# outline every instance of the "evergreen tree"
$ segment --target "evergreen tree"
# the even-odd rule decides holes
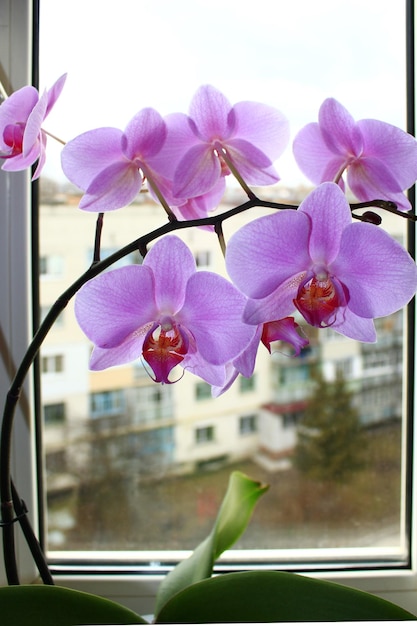
[[[315,387],[309,400],[303,417],[297,429],[297,443],[294,455],[294,464],[299,470],[312,478],[324,481],[347,482],[352,474],[363,467],[365,458],[365,439],[358,412],[353,404],[351,392],[347,388],[345,380],[340,374],[334,383],[326,382],[321,373],[316,372],[314,376],[315,380]]]

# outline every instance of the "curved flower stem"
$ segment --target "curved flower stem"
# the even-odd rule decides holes
[[[261,200],[250,191],[250,197],[246,202],[215,216],[191,220],[180,221],[175,218],[162,226],[140,237],[101,261],[94,258],[90,267],[58,297],[35,334],[16,372],[6,397],[0,437],[0,493],[2,520],[4,557],[6,572],[10,584],[19,584],[14,544],[14,518],[17,498],[13,499],[11,475],[11,448],[13,423],[16,407],[21,395],[24,381],[30,368],[54,322],[70,301],[84,284],[124,257],[137,250],[146,250],[146,246],[154,240],[168,233],[187,228],[209,225],[214,226],[221,245],[225,247],[222,226],[223,221],[233,216],[255,207],[263,207],[280,210],[296,210],[299,205],[285,204]],[[378,200],[351,205],[353,209],[377,206],[407,218],[416,220],[414,216],[398,212],[392,202]],[[96,239],[100,237],[100,219],[98,219],[96,230]]]
[[[239,183],[243,189],[250,199],[254,199],[256,197],[252,190],[248,186],[238,171],[233,162],[224,148],[218,148],[219,155],[224,161],[235,178]]]
[[[143,172],[147,180],[149,185],[152,189],[156,195],[158,199],[168,216],[168,219],[172,222],[176,221],[177,219],[170,207],[152,176],[151,176],[147,170],[143,169]]]
[[[100,261],[101,251],[101,236],[103,227],[104,217],[104,213],[99,213],[97,217],[96,226],[95,237],[94,248],[93,259],[93,263],[96,263]]]
[[[65,146],[67,142],[61,139],[55,135],[46,130],[42,128],[42,131],[47,135],[56,141],[60,143]]]

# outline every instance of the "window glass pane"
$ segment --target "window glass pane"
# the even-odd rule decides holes
[[[284,559],[277,550],[295,550],[285,559],[306,559],[305,549],[315,550],[313,559],[335,560],[344,548],[343,559],[402,562],[407,561],[404,506],[407,372],[405,368],[403,311],[377,321],[378,343],[364,344],[350,340],[330,329],[304,328],[310,344],[295,358],[284,345],[273,345],[272,356],[261,346],[253,378],[240,377],[221,397],[212,400],[210,386],[187,372],[173,385],[157,386],[142,360],[98,373],[87,370],[91,345],[78,328],[71,303],[45,341],[41,359],[49,550],[187,550],[202,540],[212,524],[232,470],[239,469],[271,485],[237,547],[255,551],[249,558]],[[124,0],[111,6],[98,0],[41,0],[41,85],[51,85],[64,71],[70,73],[61,98],[48,118],[46,129],[66,140],[98,126],[124,127],[136,112],[149,105],[164,114],[186,110],[199,85],[210,82],[225,93],[232,103],[244,100],[262,101],[281,110],[291,121],[292,137],[308,122],[316,121],[319,107],[326,97],[336,97],[357,119],[374,118],[405,128],[405,6],[399,0],[259,0],[253,4],[235,0],[161,0],[154,2]],[[88,266],[92,259],[96,214],[78,210],[79,191],[63,179],[59,166],[59,150],[49,138],[47,163],[41,183],[40,230],[40,305],[44,311]],[[166,223],[163,211],[143,192],[129,207],[105,215],[102,239],[103,254],[108,255],[135,238]],[[276,185],[257,190],[260,198],[299,204],[312,186],[296,167],[289,147],[276,165],[282,179]],[[199,270],[225,272],[222,254],[215,236],[207,230],[188,229],[179,233],[193,252]],[[406,221],[382,212],[383,227],[405,244]],[[258,209],[239,215],[226,223],[226,238],[241,225],[263,213]],[[224,210],[245,201],[245,194],[232,184],[220,208]],[[119,265],[142,262],[138,253],[122,260]]]

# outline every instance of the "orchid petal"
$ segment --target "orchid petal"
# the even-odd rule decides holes
[[[236,121],[234,135],[238,138],[243,138],[249,143],[255,146],[262,152],[273,162],[282,154],[288,143],[290,135],[289,125],[288,121],[282,113],[274,108],[267,105],[255,102],[245,101],[236,103],[233,107],[236,117]]]
[[[212,382],[212,397],[217,398],[230,388],[235,381],[239,375],[238,370],[232,365],[234,364],[229,363],[224,366],[225,378],[223,384],[216,385]]]
[[[127,205],[134,199],[140,190],[142,183],[142,177],[139,171],[127,161],[125,162],[116,162],[111,164],[100,172],[88,187],[85,194],[79,204],[80,209],[99,212],[112,211]]]
[[[344,194],[336,184],[328,182],[322,184],[311,192],[301,204],[298,210],[311,217],[311,231],[309,243],[309,251],[311,258],[315,264],[325,266],[332,262],[338,253],[340,241],[345,228],[352,222],[350,207]]]
[[[85,191],[100,172],[114,162],[126,160],[121,149],[121,143],[123,134],[121,130],[114,128],[101,128],[88,131],[76,137],[65,145],[61,153],[61,162],[64,173],[70,181],[81,189]]]
[[[234,359],[248,344],[254,335],[255,329],[245,324],[241,321],[246,298],[230,283],[222,277],[210,272],[201,271],[196,273],[188,280],[184,305],[177,318],[193,335],[202,357],[210,363],[217,365],[223,364]]]
[[[208,192],[213,188],[221,174],[221,168],[219,158],[214,152],[212,146],[205,144],[200,144],[189,149],[180,162],[175,173],[173,189],[174,196],[181,198],[189,198],[201,195]]]
[[[383,162],[371,157],[365,157],[358,162],[352,164],[348,171],[348,175],[347,179],[350,187],[359,200],[366,201],[377,198],[384,199],[395,202],[400,210],[407,211],[411,209],[411,204],[402,192],[402,188]]]
[[[138,112],[129,123],[126,127],[122,141],[122,149],[128,159],[133,160],[138,156],[144,160],[157,154],[162,148],[166,138],[167,132],[166,125],[161,115],[155,110],[151,108],[145,108]]]
[[[232,109],[231,105],[225,96],[218,90],[210,85],[205,85],[200,87],[192,99],[189,110],[189,115],[198,128],[199,133],[203,139],[210,142],[214,139],[225,139],[230,136],[232,130],[234,125],[234,119],[230,121],[229,114]]]
[[[232,139],[226,144],[224,144],[227,151],[240,175],[244,178],[247,183],[257,185],[268,185],[273,184],[280,179],[276,171],[272,166],[268,157],[257,148],[245,140],[241,139]]]
[[[104,273],[86,283],[77,294],[75,301],[75,314],[80,327],[91,341],[100,348],[112,348],[118,346],[134,333],[141,345],[148,329],[147,325],[157,319],[158,314],[155,303],[154,294],[154,282],[152,270],[145,266],[138,266],[132,265]],[[137,298],[131,295],[137,293]]]
[[[294,301],[297,295],[299,286],[305,279],[305,272],[301,272],[291,277],[282,283],[273,291],[265,297],[260,299],[249,299],[246,305],[244,312],[243,319],[246,323],[255,325],[267,323],[278,319],[282,319],[294,312],[295,308]]]
[[[328,98],[322,104],[319,111],[319,125],[325,142],[328,148],[334,153],[341,155],[351,154],[359,156],[363,148],[363,140],[362,135],[353,118],[344,106],[332,98]]]
[[[228,243],[226,251],[226,265],[228,273],[232,280],[241,291],[251,298],[263,298],[272,292],[282,283],[291,277],[305,270],[312,264],[308,251],[308,244],[311,226],[311,219],[301,211],[286,210],[281,212],[259,218],[245,225],[233,234]],[[269,321],[275,317],[262,321]],[[285,317],[286,313],[279,317]]]
[[[353,223],[346,228],[341,239],[339,255],[329,269],[349,291],[349,298],[348,307],[354,313],[362,317],[369,318],[379,317],[391,314],[400,309],[408,303],[415,293],[417,286],[417,266],[406,250],[388,234],[375,225],[363,223]]]
[[[227,369],[228,366],[223,364],[219,365],[215,365],[207,362],[198,351],[190,355],[187,354],[184,358],[182,365],[185,371],[189,372],[202,379],[210,385],[221,387],[226,383]]]
[[[313,183],[318,184],[329,178],[327,174],[328,161],[332,161],[336,158],[334,154],[328,147],[324,141],[319,125],[316,123],[310,123],[301,129],[296,136],[293,143],[293,153],[298,166],[300,169]],[[337,173],[345,161],[345,157],[338,156],[334,168],[334,175],[331,175],[330,179],[333,180],[333,176]]]
[[[358,121],[357,125],[361,130],[364,140],[364,154],[367,156],[373,156],[383,161],[386,166],[397,181],[398,185],[401,190],[405,190],[412,186],[417,178],[417,144],[416,140],[413,136],[394,126],[377,120],[367,119]]]
[[[23,137],[23,154],[27,154],[38,140],[44,118],[46,113],[48,101],[47,91],[44,93],[32,110],[28,118]]]
[[[293,317],[288,317],[263,324],[262,333],[262,342],[271,354],[271,343],[277,341],[283,341],[292,345],[294,349],[294,356],[298,356],[303,348],[305,348],[309,343],[308,339],[297,332],[299,326],[295,321]]]
[[[173,179],[176,168],[183,157],[190,148],[201,143],[200,139],[193,131],[188,116],[182,113],[175,113],[167,116],[164,119],[167,129],[167,136],[162,150],[152,157],[152,167],[166,178]]]
[[[373,319],[368,318],[364,318],[354,314],[349,308],[345,308],[337,312],[336,319],[331,329],[345,336],[360,342],[371,343],[376,342],[377,337]]]
[[[142,353],[142,346],[145,335],[144,332],[140,337],[133,334],[126,338],[120,345],[106,349],[95,346],[90,356],[89,368],[93,371],[99,371],[116,366],[131,363],[139,358]]]
[[[245,377],[250,378],[253,374],[260,340],[262,332],[262,327],[260,324],[256,329],[254,336],[245,349],[240,355],[233,360],[233,364],[237,371]]]
[[[47,94],[48,103],[47,108],[45,113],[45,117],[48,115],[55,104],[60,95],[62,91],[67,77],[66,73],[59,78],[57,80],[48,91]]]
[[[166,315],[175,315],[183,304],[188,280],[196,271],[196,266],[193,254],[182,240],[176,236],[172,235],[163,237],[153,246],[146,256],[143,265],[150,267],[153,273],[155,281],[155,299],[158,309]]]

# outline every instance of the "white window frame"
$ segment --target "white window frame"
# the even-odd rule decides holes
[[[22,356],[31,335],[31,265],[30,252],[30,174],[26,172],[9,174],[0,171],[0,281],[3,293],[7,290],[8,296],[0,298],[0,319],[3,332],[10,354],[7,365],[0,359],[0,397],[5,397],[12,367]],[[54,567],[56,583],[102,595],[122,603],[142,614],[151,614],[157,587],[162,576],[156,570],[137,573],[105,573],[97,567],[95,572],[86,574],[76,570]],[[403,606],[415,614],[417,613],[417,565],[415,542],[417,517],[414,503],[417,499],[414,485],[414,494],[411,536],[411,567],[397,570],[390,569],[341,571],[308,571],[311,575],[349,585],[374,593]],[[16,89],[31,82],[32,0],[0,0],[0,60],[2,68],[11,85]],[[28,507],[35,532],[39,533],[37,476],[35,452],[35,430],[33,418],[33,383],[29,377],[25,389],[29,409],[24,416],[20,406],[17,411],[14,433],[13,475],[20,492]],[[21,582],[31,582],[37,580],[37,572],[21,534],[17,532],[17,548]],[[0,584],[6,584],[3,563],[0,559]],[[103,564],[107,556],[103,553]],[[24,250],[28,250],[25,260]],[[414,472],[416,477],[416,458]]]

